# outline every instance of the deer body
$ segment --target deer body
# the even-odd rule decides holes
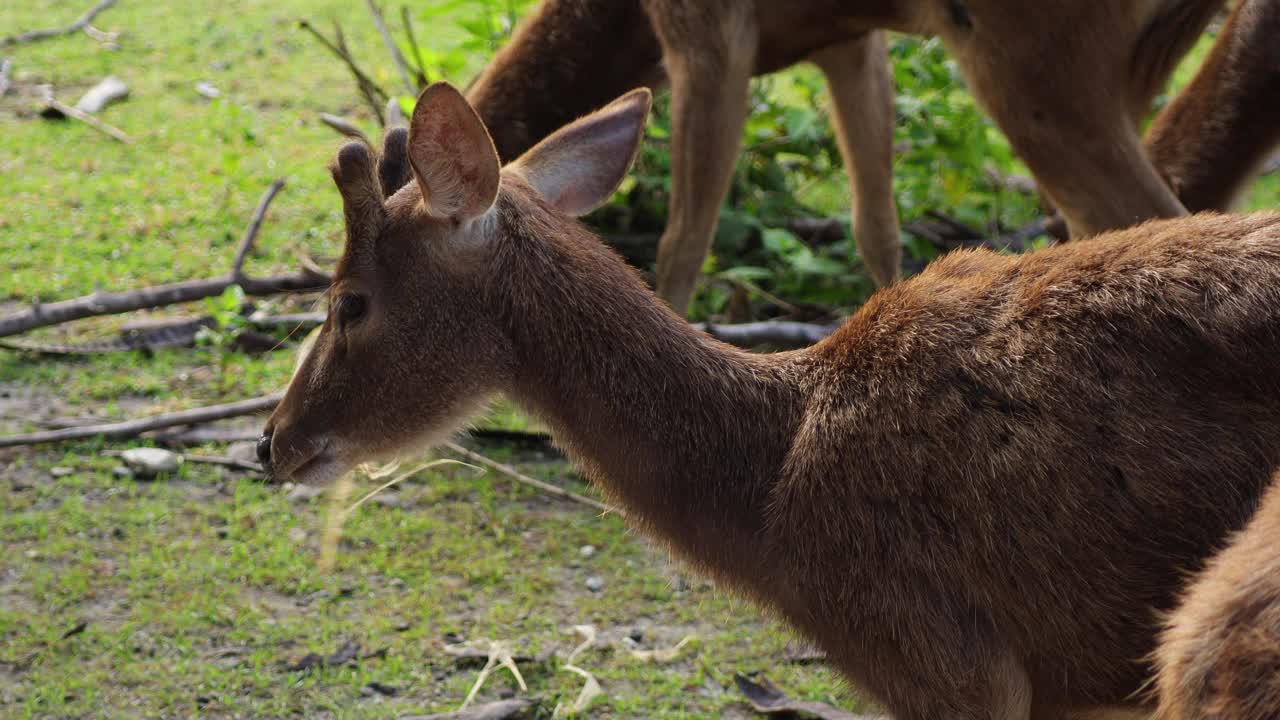
[[[1160,720],[1268,720],[1280,716],[1280,476],[1276,477],[1253,520],[1210,563],[1191,585],[1169,620],[1157,655]]]
[[[1025,2],[1005,0],[802,0],[795,2],[713,0],[546,0],[469,89],[469,98],[495,132],[500,157],[511,160],[554,129],[631,87],[669,81],[672,89],[672,186],[668,224],[658,251],[657,292],[681,312],[686,307],[714,233],[719,206],[728,187],[746,116],[749,78],[809,59],[827,76],[839,142],[853,186],[855,239],[872,278],[883,287],[898,277],[901,252],[892,190],[893,92],[881,29],[940,36],[955,56],[976,97],[1005,133],[1078,237],[1153,218],[1177,216],[1186,212],[1142,151],[1136,123],[1223,0],[1158,0]],[[1175,142],[1205,132],[1197,117],[1187,114],[1172,133]]]
[[[806,350],[760,357],[735,349],[694,330],[649,291],[630,268],[573,219],[607,198],[624,174],[641,136],[649,93],[639,90],[552,135],[502,171],[484,125],[455,89],[441,83],[423,91],[407,135],[390,136],[380,172],[363,146],[344,147],[334,168],[349,225],[347,249],[335,275],[331,316],[267,426],[259,449],[278,477],[324,483],[362,461],[417,449],[461,426],[494,393],[504,393],[546,421],[569,454],[640,529],[723,582],[775,610],[824,648],[841,671],[900,718],[1052,718],[1127,702],[1143,681],[1157,628],[1156,611],[1169,608],[1182,577],[1249,516],[1280,451],[1280,215],[1206,216],[1155,224],[1018,258],[981,251],[952,254],[910,281],[881,292],[827,341]],[[396,168],[411,168],[415,180],[400,189]]]

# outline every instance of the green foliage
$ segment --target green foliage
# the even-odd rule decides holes
[[[229,346],[239,332],[247,327],[247,319],[243,313],[245,294],[240,285],[231,285],[218,296],[213,298],[206,298],[204,302],[207,310],[214,320],[214,326],[203,328],[197,333],[197,342],[204,345],[222,348]]]

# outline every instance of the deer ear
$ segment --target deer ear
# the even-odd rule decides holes
[[[550,135],[515,161],[510,167],[526,179],[546,200],[566,214],[580,216],[603,204],[623,180],[637,154],[651,102],[651,92],[644,87],[630,92],[594,113],[584,117]]]
[[[458,90],[447,82],[437,82],[427,87],[418,98],[408,133],[408,158],[429,213],[439,218],[463,221],[483,215],[495,201],[499,185],[500,163],[492,141],[480,118]]]

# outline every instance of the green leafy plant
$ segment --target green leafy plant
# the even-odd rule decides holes
[[[245,293],[239,285],[230,285],[218,296],[204,299],[204,304],[214,323],[212,327],[203,327],[197,333],[196,338],[198,345],[220,348],[227,348],[233,343],[238,334],[247,327],[248,322],[244,313]]]

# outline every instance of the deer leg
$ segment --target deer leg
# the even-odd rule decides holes
[[[1019,91],[1016,81],[1002,83],[996,80],[986,86],[1010,89],[994,102],[989,94],[982,100],[1053,203],[1064,216],[1072,237],[1087,237],[1104,231],[1127,227],[1149,219],[1186,215],[1186,211],[1143,151],[1134,125],[1123,103],[1081,100],[1072,103],[1069,92],[1047,94],[1033,90]],[[1033,107],[1018,109],[1017,98],[1025,98]]]
[[[901,248],[897,209],[893,194],[892,175],[893,170],[894,90],[888,66],[884,33],[874,32],[818,52],[810,58],[826,75],[831,96],[838,141],[850,181],[853,216],[853,234],[861,257],[877,286],[884,287],[898,280],[901,261]]]
[[[1158,116],[1147,135],[1147,149],[1153,161],[1171,181],[1179,197],[1190,211],[1226,210],[1280,141],[1280,0],[1240,0],[1196,77]]]
[[[668,223],[659,245],[657,268],[657,293],[680,314],[686,310],[715,231],[720,206],[727,191],[738,154],[747,111],[749,83],[754,68],[757,33],[749,5],[735,4],[704,25],[696,26],[696,37],[686,26],[674,27],[658,24],[658,32],[664,43],[667,68],[672,90],[671,184]]]

